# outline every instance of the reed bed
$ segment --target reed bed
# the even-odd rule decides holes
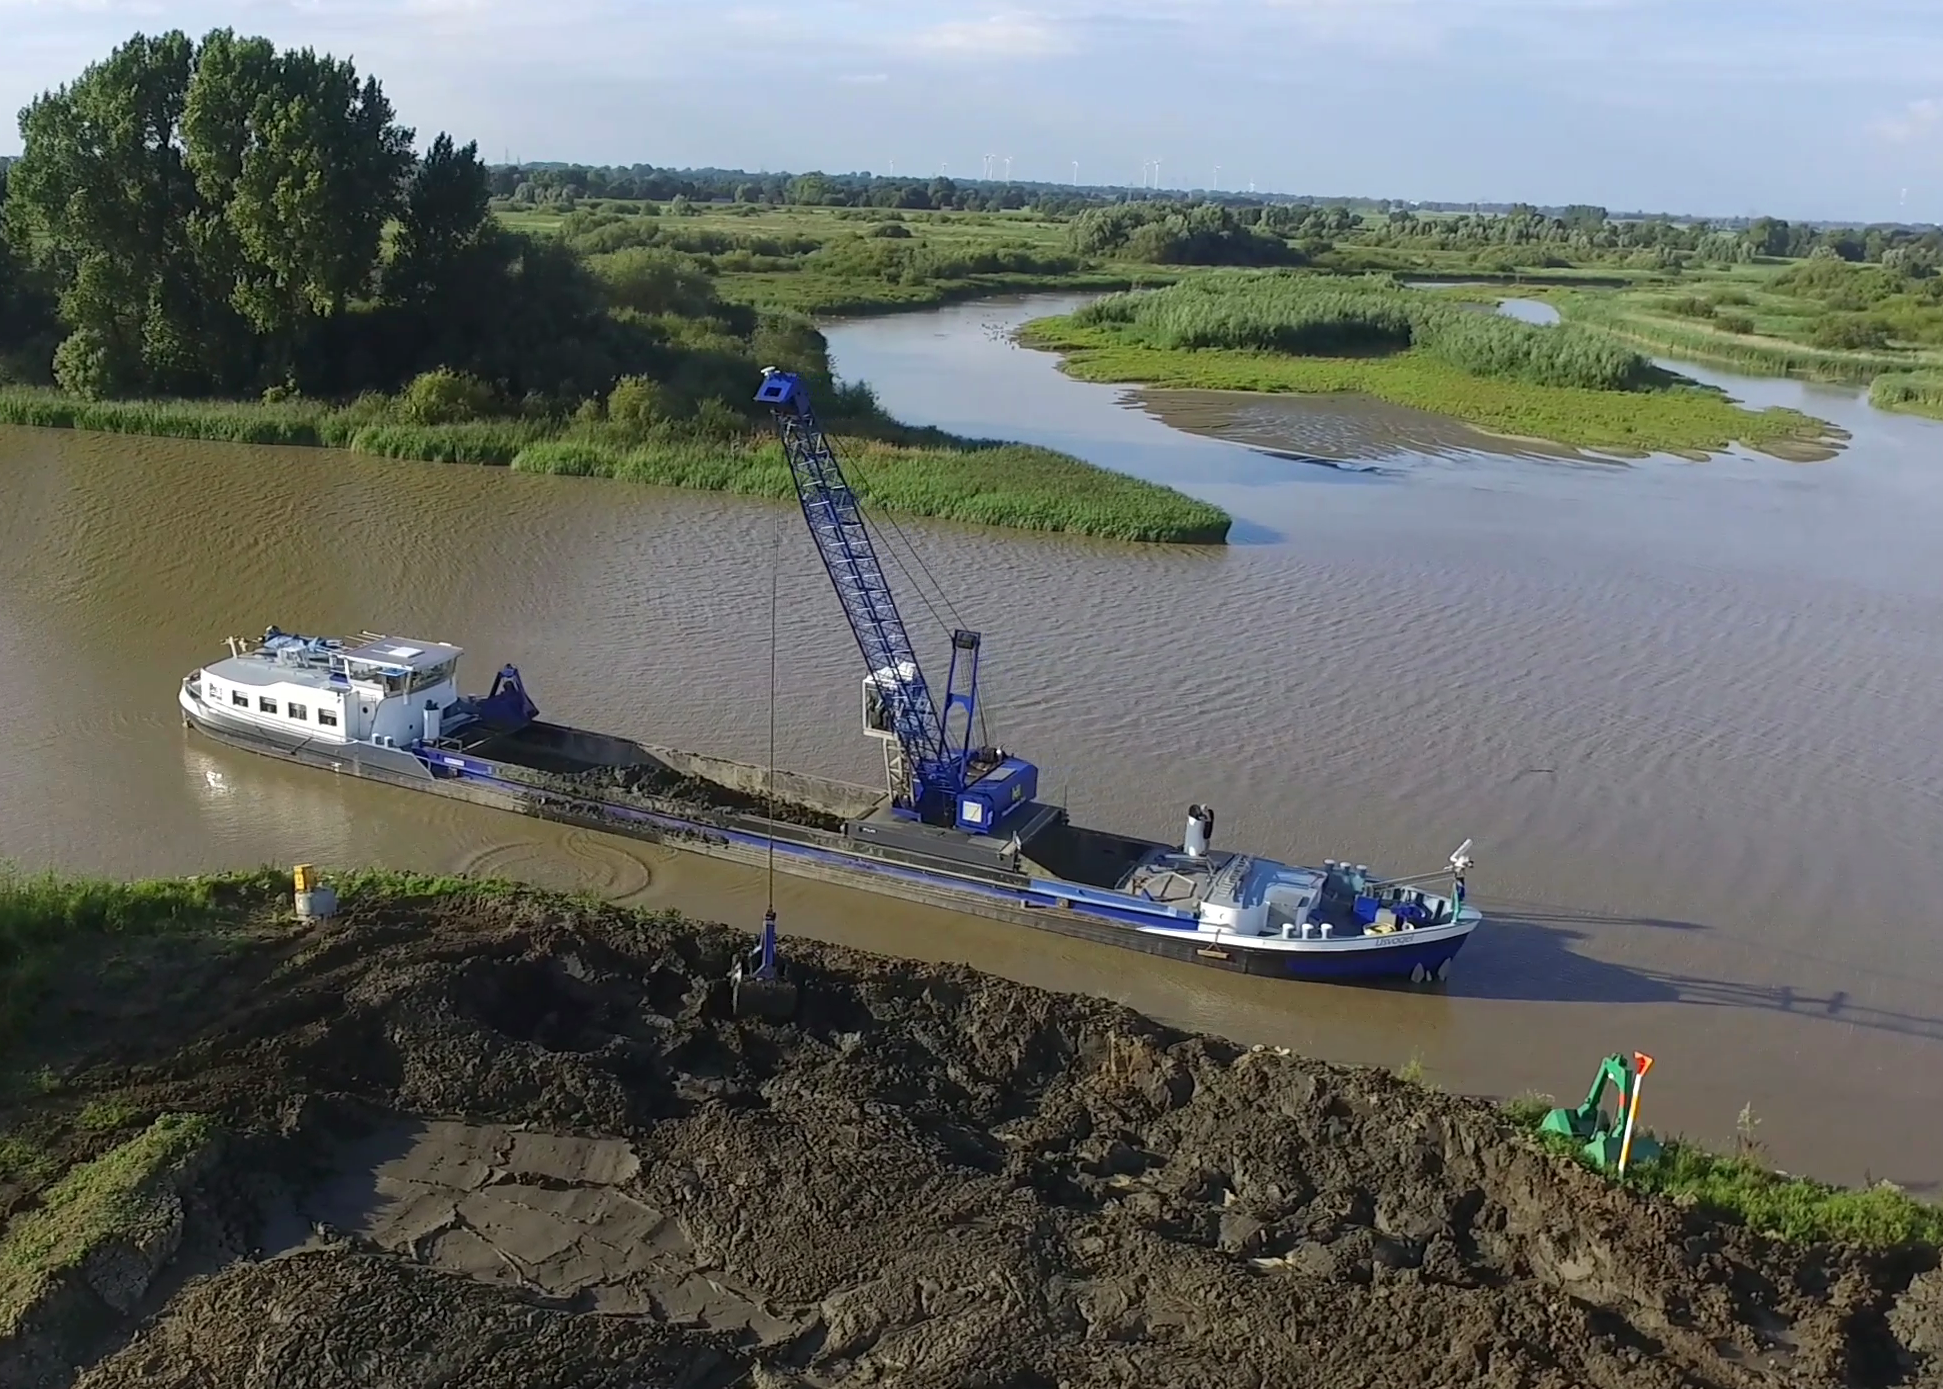
[[[1305,356],[1350,356],[1415,349],[1472,375],[1545,385],[1600,390],[1645,389],[1657,383],[1656,373],[1643,357],[1596,333],[1539,326],[1467,310],[1423,292],[1402,288],[1386,277],[1326,278],[1308,274],[1225,272],[1199,276],[1155,292],[1109,295],[1072,316],[1082,326],[1114,326],[1130,341],[1166,350],[1241,350]]]
[[[1906,412],[1943,419],[1943,372],[1901,372],[1878,376],[1870,386],[1869,403],[1880,409]]]

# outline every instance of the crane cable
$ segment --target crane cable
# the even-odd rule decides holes
[[[771,562],[768,717],[769,727],[768,770],[766,780],[767,799],[766,816],[769,822],[767,852],[767,913],[774,914],[774,890],[776,731],[776,701],[778,634],[778,601],[782,510],[777,508],[774,515]]]

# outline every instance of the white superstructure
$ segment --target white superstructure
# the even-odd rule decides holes
[[[446,644],[365,633],[354,641],[294,636],[272,628],[253,650],[232,638],[232,654],[185,677],[180,697],[186,712],[287,738],[294,736],[325,744],[369,743],[379,746],[407,746],[420,739],[435,741],[445,729],[448,711],[458,700],[455,670],[463,649]]]

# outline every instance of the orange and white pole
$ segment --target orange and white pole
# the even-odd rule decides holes
[[[1628,1164],[1640,1100],[1641,1082],[1653,1064],[1653,1058],[1647,1054],[1634,1052],[1634,1074],[1629,1105],[1623,1134],[1617,1174],[1623,1179]]]

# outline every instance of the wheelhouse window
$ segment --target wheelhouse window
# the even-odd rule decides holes
[[[336,727],[339,721],[337,714],[331,710],[319,707],[316,717],[317,723],[321,726]]]
[[[278,713],[278,703],[274,698],[260,697],[258,706],[260,711],[265,713],[274,714]]]
[[[286,712],[289,718],[297,720],[305,720],[308,716],[307,706],[293,702],[287,705]]]
[[[234,705],[240,707],[247,708],[249,703],[248,697],[243,691],[237,690],[232,690],[231,695],[231,700]]]

